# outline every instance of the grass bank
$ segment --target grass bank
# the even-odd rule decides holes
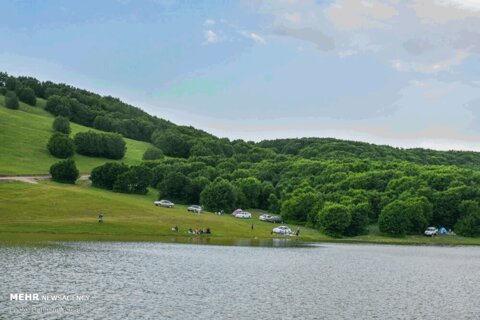
[[[148,195],[125,195],[91,187],[87,181],[80,182],[75,185],[65,185],[47,181],[43,181],[36,185],[18,182],[0,183],[0,242],[19,241],[61,240],[142,241],[154,241],[188,243],[233,244],[261,244],[261,240],[268,240],[280,237],[270,234],[274,225],[257,219],[260,212],[254,210],[254,219],[241,220],[228,215],[219,216],[211,213],[194,214],[187,212],[185,205],[177,205],[172,209],[156,207],[152,204],[156,197],[156,191],[152,190]],[[480,245],[480,239],[451,236],[430,238],[419,236],[411,236],[400,238],[382,237],[374,227],[368,235],[350,238],[334,239],[312,229],[301,227],[301,237],[284,237],[293,240],[331,242],[436,245]],[[207,228],[211,228],[212,235],[192,236],[187,233],[188,228]],[[99,210],[104,214],[105,223],[99,224],[97,220]],[[179,226],[179,233],[170,231],[173,226]],[[294,231],[297,226],[289,225]]]
[[[0,175],[43,174],[47,174],[51,165],[60,160],[50,155],[46,147],[48,141],[53,132],[52,128],[53,116],[44,110],[45,100],[38,99],[37,106],[33,107],[20,102],[20,110],[10,110],[4,106],[4,97],[0,95]],[[127,151],[124,159],[118,161],[128,164],[140,164],[144,152],[150,144],[129,139],[125,139],[127,146]],[[73,158],[76,162],[81,173],[89,173],[93,168],[111,160],[103,158],[88,157],[76,154]],[[71,123],[72,137],[77,133],[94,129],[83,126],[77,124]]]

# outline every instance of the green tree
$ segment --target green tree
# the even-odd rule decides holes
[[[169,130],[162,131],[158,130],[153,133],[152,137],[152,141],[155,146],[159,148],[168,156],[173,157],[188,158],[190,151],[190,140],[188,136],[179,132],[178,130],[174,129],[167,129]]]
[[[328,235],[335,237],[339,237],[343,235],[351,223],[351,215],[350,211],[348,207],[344,205],[332,203],[327,203],[319,213],[318,216],[318,223],[321,231]]]
[[[312,217],[316,212],[318,204],[318,196],[315,192],[311,191],[301,190],[296,190],[293,195],[288,199],[282,203],[281,208],[281,215],[283,219],[287,221],[298,222],[306,222],[315,223],[316,217]]]
[[[19,109],[19,102],[15,92],[11,91],[8,91],[5,96],[5,105],[7,108],[16,110]]]
[[[231,211],[235,209],[237,205],[238,196],[234,186],[228,181],[224,179],[219,178],[207,186],[202,192],[200,196],[200,203],[205,206],[208,210],[215,211],[223,210],[227,211]]]
[[[280,213],[281,204],[279,200],[275,194],[273,193],[271,193],[268,198],[268,204],[269,202],[268,210],[272,212],[277,214]]]
[[[70,125],[68,118],[61,116],[57,116],[54,121],[52,126],[54,131],[60,132],[61,133],[68,134],[71,132]]]
[[[129,167],[122,163],[116,163],[110,162],[100,166],[93,169],[90,176],[90,180],[92,181],[92,185],[96,187],[112,190],[115,182],[118,176],[128,171]]]
[[[163,152],[159,149],[155,147],[149,147],[144,153],[142,159],[145,160],[159,160],[164,158]]]
[[[15,77],[10,77],[6,80],[5,85],[5,87],[9,90],[11,91],[15,91],[17,88],[17,81]]]
[[[47,147],[48,151],[55,157],[63,159],[73,156],[74,152],[74,145],[73,140],[64,134],[59,132],[55,132],[51,137],[48,142]]]
[[[119,134],[111,133],[97,133],[93,131],[91,131],[76,133],[74,140],[76,151],[80,154],[88,156],[103,157],[110,159],[120,159],[124,157],[126,150],[126,143]]]
[[[370,207],[368,203],[360,203],[350,207],[351,218],[351,222],[345,230],[344,234],[348,236],[355,236],[364,234],[368,233],[366,229],[368,225],[369,219]]]
[[[76,180],[77,180],[79,176],[79,172],[73,159],[69,159],[58,162],[54,164],[50,167],[50,173],[53,180],[58,182],[74,184]]]
[[[113,191],[117,192],[137,194],[146,194],[148,191],[148,187],[150,183],[152,177],[151,172],[147,167],[143,166],[132,166],[129,170],[119,175],[118,176],[113,186]]]
[[[164,180],[156,187],[160,190],[159,198],[169,198],[182,201],[186,199],[186,190],[188,188],[190,181],[183,173],[177,171],[173,171],[166,174]]]
[[[51,95],[48,99],[46,104],[45,109],[46,110],[56,116],[63,116],[70,119],[72,116],[72,105],[70,100],[68,97],[64,97],[57,95]]]
[[[460,205],[461,217],[455,226],[455,231],[460,235],[470,237],[476,237],[480,236],[480,207],[478,202],[470,200],[464,200]]]
[[[381,232],[397,236],[403,236],[407,231],[408,226],[409,222],[406,212],[404,211],[405,207],[402,201],[397,200],[388,204],[382,211],[380,215],[378,220],[379,228]]]
[[[36,104],[36,98],[35,93],[31,88],[27,87],[23,87],[18,90],[18,96],[19,100],[30,105],[35,106]]]
[[[192,179],[189,184],[185,187],[185,193],[186,193],[185,197],[186,201],[187,201],[192,204],[196,204],[200,203],[200,195],[203,190],[208,186],[210,182],[206,177],[200,176]]]
[[[262,191],[262,186],[261,182],[257,179],[253,177],[249,177],[247,178],[242,178],[235,181],[235,184],[243,194],[245,196],[246,200],[245,206],[249,208],[258,208],[259,203],[259,199]]]

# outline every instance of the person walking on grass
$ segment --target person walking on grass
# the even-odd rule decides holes
[[[99,223],[103,223],[103,214],[100,212],[98,216],[98,221]]]

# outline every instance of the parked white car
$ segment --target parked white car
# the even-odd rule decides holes
[[[196,213],[200,213],[204,210],[203,209],[201,206],[197,205],[192,205],[187,208],[187,211]]]
[[[237,209],[231,213],[233,214],[231,215],[236,216],[238,214],[243,212],[243,210],[241,209]]]
[[[235,218],[246,219],[248,219],[252,217],[251,213],[247,212],[240,212],[235,215]]]
[[[289,227],[285,226],[280,226],[275,228],[271,231],[274,233],[282,235],[287,235],[292,233],[292,231]]]
[[[260,215],[259,219],[262,221],[274,223],[281,223],[282,221],[281,217],[275,215],[263,214],[264,215]]]
[[[434,227],[429,227],[425,230],[424,234],[425,236],[429,236],[433,237],[433,236],[437,235],[438,231],[438,229]]]
[[[268,221],[269,218],[270,220],[271,216],[267,214],[263,214],[259,216],[259,219],[262,221]]]
[[[174,203],[171,202],[167,200],[159,200],[161,201],[156,201],[154,202],[155,206],[159,206],[168,208],[172,208],[174,207]]]

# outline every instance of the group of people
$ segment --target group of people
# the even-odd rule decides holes
[[[189,228],[188,233],[191,234],[197,235],[206,234],[211,234],[211,231],[209,227],[201,229],[195,228],[194,230],[191,228]]]

